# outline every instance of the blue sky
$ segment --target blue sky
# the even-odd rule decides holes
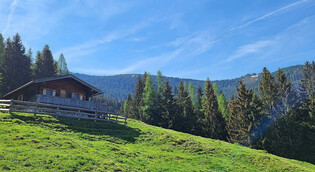
[[[0,31],[6,37],[12,36],[17,32],[21,34],[24,45],[33,49],[33,53],[42,49],[45,44],[49,45],[56,60],[61,52],[65,54],[70,71],[96,75],[110,75],[128,73],[142,73],[147,70],[153,75],[160,69],[164,75],[198,79],[204,79],[208,77],[212,80],[238,77],[248,73],[259,73],[264,66],[273,71],[280,67],[285,67],[314,60],[315,54],[315,0],[195,0],[161,0],[157,1],[149,0],[127,0],[123,1],[115,0],[71,0],[0,0]]]

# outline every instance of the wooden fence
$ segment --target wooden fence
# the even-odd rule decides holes
[[[127,122],[127,117],[125,114],[109,112],[101,110],[84,108],[59,105],[42,103],[25,101],[11,100],[0,100],[0,111],[18,112],[29,113],[34,113],[34,115],[39,114],[46,114],[56,116],[60,116],[76,118],[81,119],[91,119],[95,121],[98,120],[106,121],[111,122],[123,123],[126,124]]]

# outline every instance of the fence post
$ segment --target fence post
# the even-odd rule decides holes
[[[36,118],[37,112],[38,101],[36,99],[36,102],[34,111],[34,115]]]
[[[13,99],[10,100],[10,104],[9,113],[11,113],[12,112],[13,102],[14,104]]]
[[[124,125],[128,124],[127,123],[126,120],[127,122],[127,116],[126,113],[124,117],[125,117],[124,121],[125,119]]]

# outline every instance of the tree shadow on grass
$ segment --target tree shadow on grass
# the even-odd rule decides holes
[[[49,128],[58,131],[63,132],[74,132],[78,134],[81,138],[92,141],[103,140],[118,143],[134,143],[139,136],[141,135],[141,131],[138,129],[129,127],[128,125],[113,123],[114,122],[98,121],[94,122],[93,120],[83,119],[78,120],[77,118],[58,117],[47,115],[37,115],[37,117],[30,115],[14,113],[11,113],[11,119],[18,119],[28,124],[33,125]]]

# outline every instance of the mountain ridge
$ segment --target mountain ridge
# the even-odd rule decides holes
[[[123,100],[127,97],[128,93],[132,94],[133,93],[137,78],[138,75],[144,75],[142,74],[122,74],[106,76],[88,75],[87,74],[73,73],[74,75],[87,82],[95,86],[100,89],[104,92],[104,96],[112,99],[119,100]],[[217,83],[219,90],[223,92],[227,99],[229,100],[232,95],[236,95],[236,89],[234,88],[238,86],[238,81],[241,80],[245,83],[247,87],[252,89],[256,92],[258,92],[258,86],[261,76],[260,74],[253,73],[251,74],[247,74],[243,76],[236,78],[232,79],[214,80],[210,82]],[[288,66],[290,67],[281,68],[296,88],[299,84],[302,76],[302,71],[303,65]],[[168,79],[169,83],[173,87],[178,85],[180,81],[188,83],[192,82],[196,89],[199,84],[203,88],[205,80],[192,79],[176,77],[172,77],[164,76],[164,79]],[[154,81],[156,80],[156,75],[151,75]],[[276,71],[273,71],[272,74],[274,76],[276,75]]]

